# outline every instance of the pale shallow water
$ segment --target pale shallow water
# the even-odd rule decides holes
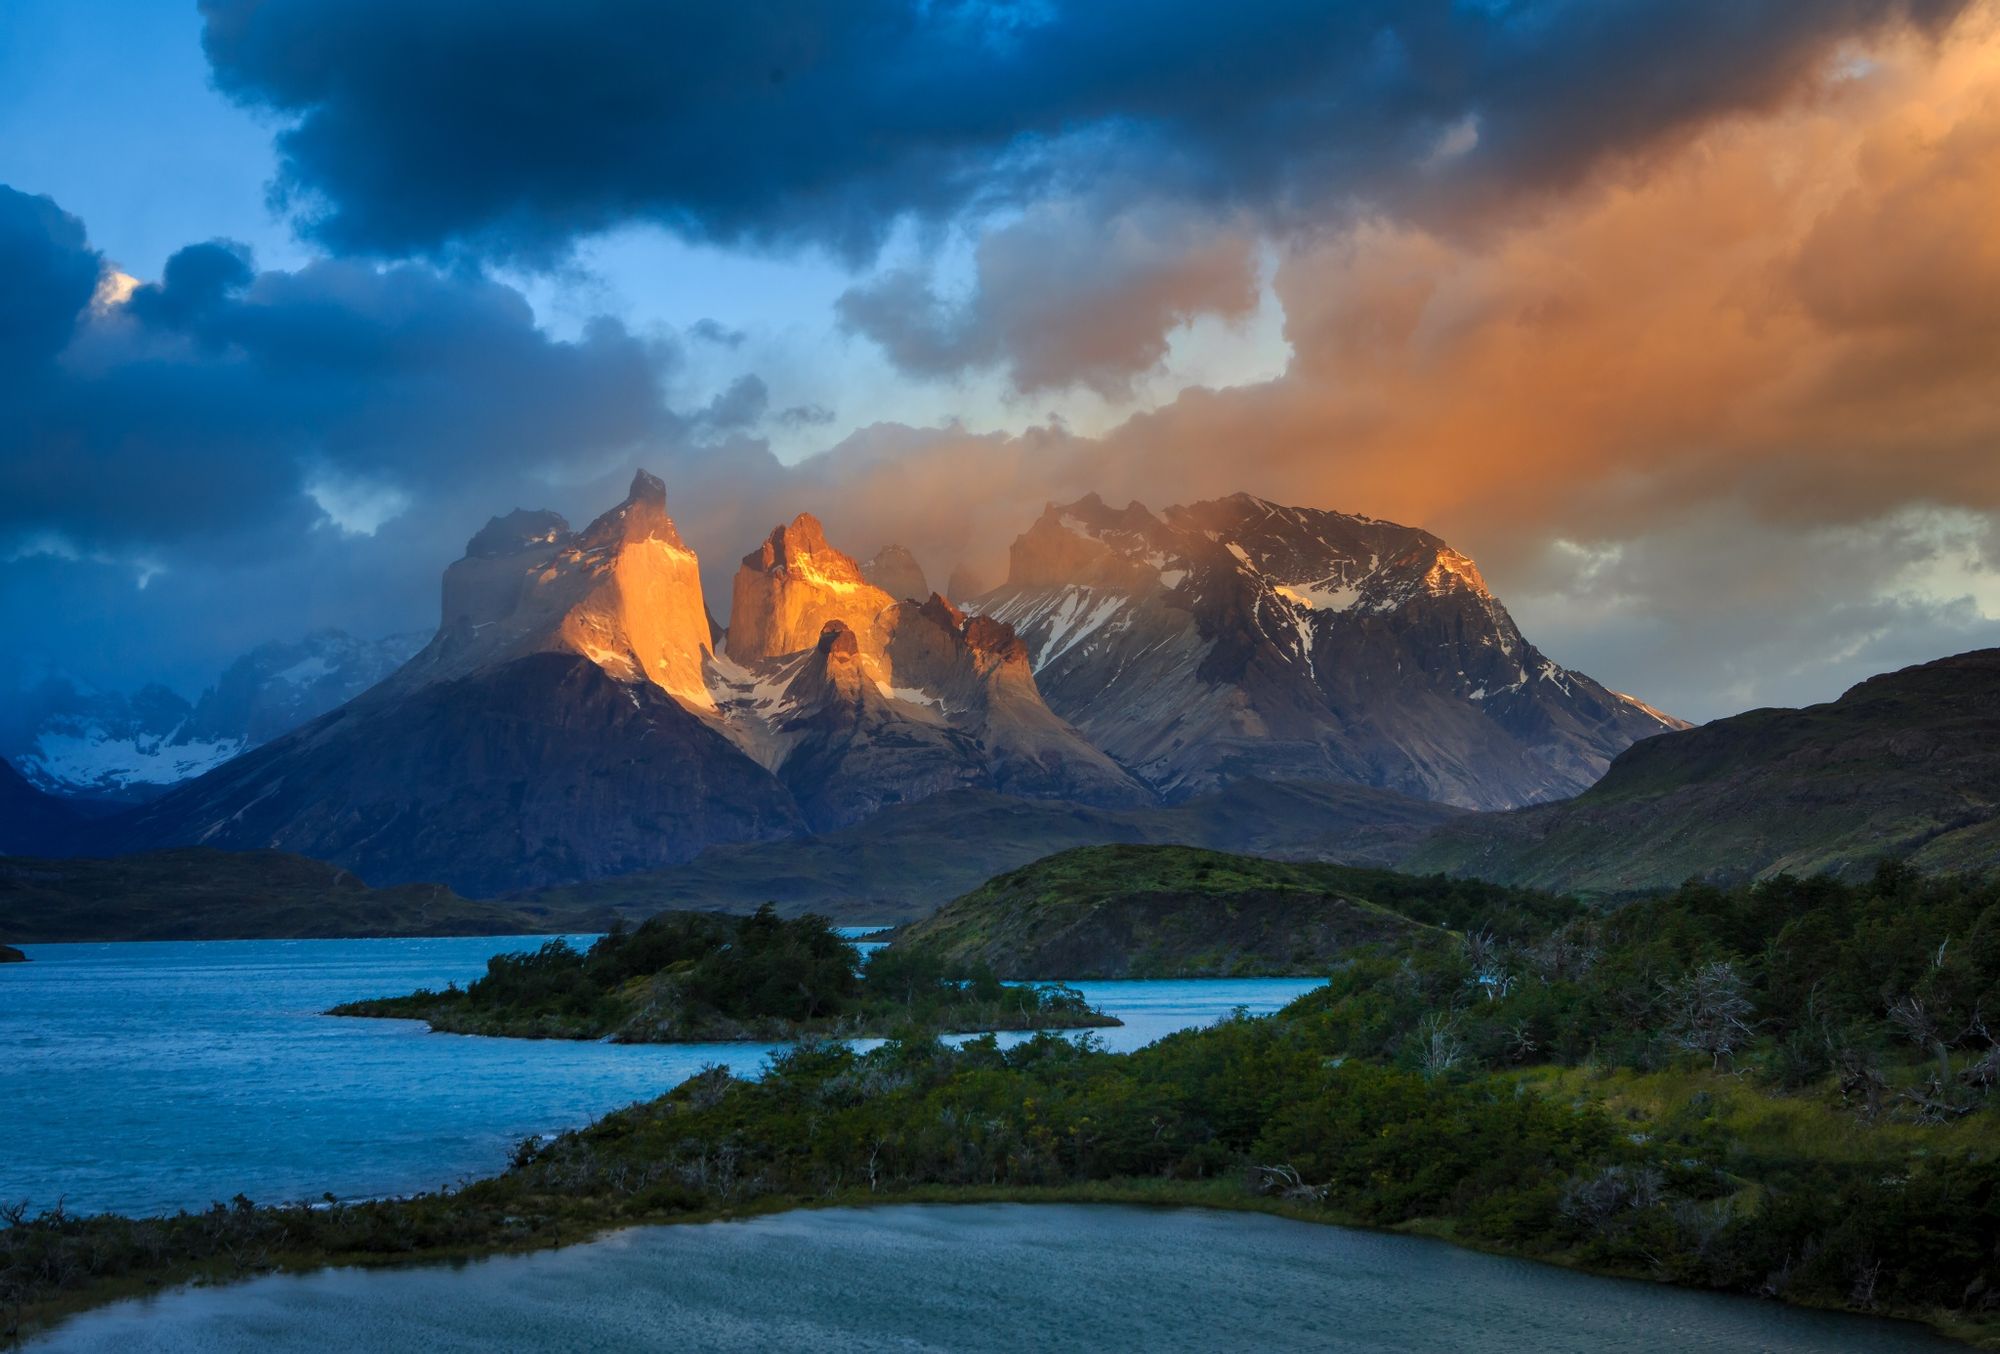
[[[1934,1354],[1953,1347],[1918,1328],[1573,1273],[1406,1237],[1359,1232],[1249,1214],[1068,1205],[964,1205],[800,1212],[742,1222],[640,1229],[564,1250],[440,1267],[379,1271],[337,1270],[170,1293],[89,1313],[30,1345],[37,1351],[248,1354],[631,1350],[773,1351],[1298,1350],[1594,1354],[1604,1351]]]
[[[629,1045],[438,1036],[416,1022],[332,1018],[319,1013],[338,1002],[475,979],[491,954],[537,946],[544,936],[411,939],[122,943],[24,946],[31,962],[0,966],[0,1197],[87,1212],[143,1213],[200,1207],[242,1193],[259,1202],[378,1196],[432,1189],[497,1171],[524,1136],[570,1127],[667,1090],[711,1062],[754,1075],[774,1045]],[[1295,979],[1080,984],[1091,998],[1132,1023],[1100,1033],[1107,1046],[1127,1051],[1179,1028],[1208,1023],[1238,1005],[1269,1012],[1315,984]]]

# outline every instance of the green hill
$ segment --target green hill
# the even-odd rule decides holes
[[[999,876],[897,934],[893,949],[930,956],[951,970],[987,965],[1004,978],[1056,979],[1304,975],[1325,973],[1357,945],[1404,939],[1432,927],[1478,925],[1515,929],[1527,919],[1564,917],[1574,909],[1558,899],[1485,884],[1317,863],[1291,863],[1176,846],[1116,845],[1069,850]]]
[[[1863,877],[1886,855],[1931,872],[1982,872],[2000,866],[2000,650],[1982,650],[1871,678],[1830,703],[1799,709],[1765,709],[1641,741],[1617,758],[1599,784],[1572,800],[1510,813],[1467,816],[1443,825],[1406,856],[1404,868],[1441,871],[1616,900],[1665,889],[1693,877],[1724,884],[1788,873]]]

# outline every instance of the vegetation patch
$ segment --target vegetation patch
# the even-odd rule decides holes
[[[1444,876],[1424,877],[1320,863],[1285,862],[1178,846],[1121,845],[1069,850],[1000,876],[897,934],[897,949],[924,953],[947,966],[987,965],[1006,978],[1172,978],[1321,975],[1346,962],[1356,948],[1409,938],[1430,927],[1461,925],[1472,918],[1510,934],[1580,915],[1575,904],[1544,894]]]
[[[1268,1018],[1237,1017],[1118,1056],[1075,1038],[1044,1034],[1005,1050],[990,1036],[953,1048],[918,1032],[863,1053],[839,1041],[806,1040],[777,1055],[756,1081],[711,1067],[662,1097],[519,1150],[506,1172],[449,1193],[345,1205],[263,1208],[246,1201],[154,1220],[16,1212],[0,1235],[0,1309],[15,1330],[156,1285],[334,1263],[380,1264],[561,1244],[617,1227],[833,1204],[984,1199],[1134,1199],[1267,1209],[1298,1217],[1422,1232],[1473,1246],[1587,1269],[1832,1308],[1923,1319],[1954,1335],[2000,1348],[2000,1050],[1988,1017],[2000,1002],[2000,887],[1887,869],[1865,884],[1785,879],[1727,891],[1695,885],[1608,917],[1579,913],[1527,925],[1509,901],[1363,949],[1330,982]]]
[[[559,937],[531,952],[494,956],[485,976],[464,987],[346,1003],[331,1015],[422,1019],[441,1032],[529,1038],[610,1039],[619,1042],[786,1041],[809,1037],[884,1037],[918,1031],[1066,1029],[1109,1026],[1121,1023],[1091,1008],[1076,991],[1056,984],[1007,985],[986,968],[947,969],[929,957],[887,951],[864,967],[857,949],[817,916],[783,919],[768,905],[749,917],[667,912],[633,929],[618,925],[583,952]]]

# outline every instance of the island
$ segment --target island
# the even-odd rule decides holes
[[[895,934],[895,949],[945,969],[990,968],[1003,978],[1108,979],[1327,975],[1361,947],[1413,939],[1423,932],[1470,922],[1516,928],[1573,915],[1576,905],[1547,894],[1440,876],[1420,877],[1323,863],[1282,861],[1180,846],[1110,845],[1066,850],[994,878]]]
[[[947,967],[927,955],[887,950],[864,964],[857,948],[815,914],[786,920],[767,904],[747,917],[698,912],[665,912],[632,929],[619,923],[584,951],[559,937],[530,952],[494,956],[484,976],[464,987],[347,1003],[333,1008],[332,1015],[423,1020],[438,1032],[522,1038],[603,1039],[626,1043],[757,1041],[896,1036],[916,1032],[1055,1030],[1113,1026],[1122,1022],[1092,1008],[1075,990],[1056,984],[1006,984],[986,965]]]
[[[27,961],[27,955],[19,949],[5,944],[0,944],[0,963],[15,963]]]

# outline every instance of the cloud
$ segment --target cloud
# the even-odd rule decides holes
[[[17,224],[0,239],[0,269],[31,303],[8,310],[16,356],[4,369],[15,378],[38,353],[43,374],[0,384],[0,536],[57,535],[86,553],[184,555],[272,551],[330,510],[379,519],[388,503],[427,503],[503,491],[549,466],[628,456],[638,447],[671,446],[688,425],[661,400],[662,352],[610,321],[594,321],[574,343],[544,334],[518,292],[474,274],[320,261],[295,272],[257,272],[244,248],[222,242],[190,246],[170,258],[161,281],[134,287],[124,305],[89,307],[102,265],[77,222],[43,201],[0,188],[0,218]],[[742,417],[743,391],[719,403],[716,417]],[[23,233],[24,217],[44,228]]]
[[[219,88],[242,103],[281,115],[279,194],[304,212],[313,235],[338,250],[397,255],[462,249],[546,261],[577,237],[637,218],[662,223],[692,239],[785,248],[820,246],[854,263],[871,258],[899,217],[937,221],[1091,191],[1248,209],[1263,217],[1316,216],[1330,202],[1414,203],[1437,195],[1458,213],[1488,195],[1567,187],[1609,156],[1638,154],[1721,114],[1771,107],[1840,42],[1904,21],[1938,32],[1965,0],[1817,0],[1811,5],[1745,4],[1738,0],[1541,0],[1475,5],[1444,0],[1265,0],[1224,6],[1190,0],[1004,5],[969,0],[697,5],[618,0],[587,6],[387,0],[203,0],[204,42]],[[1439,147],[1455,148],[1448,184],[1436,172]]]
[[[122,686],[136,654],[192,687],[231,655],[237,639],[297,634],[308,623],[347,624],[365,633],[428,621],[437,572],[488,515],[522,503],[589,513],[614,500],[634,461],[697,463],[761,417],[768,398],[758,377],[747,375],[693,413],[671,409],[664,390],[676,369],[675,351],[600,319],[566,342],[542,330],[521,294],[474,271],[322,260],[295,271],[258,271],[247,249],[225,241],[191,245],[172,256],[157,281],[118,285],[79,221],[47,201],[0,186],[0,271],[10,300],[0,311],[0,589],[10,636],[23,653],[110,665],[83,675]],[[736,466],[769,462],[754,443],[725,453]]]
[[[829,425],[835,418],[835,411],[817,404],[803,404],[788,407],[780,411],[777,418],[782,425],[793,428]]]
[[[1038,203],[1017,220],[982,233],[975,248],[973,293],[955,305],[939,295],[928,277],[908,267],[889,270],[846,291],[836,306],[844,326],[879,343],[899,368],[916,375],[947,376],[982,367],[1004,366],[1014,389],[1025,392],[1083,385],[1111,398],[1130,395],[1132,378],[1158,366],[1166,354],[1169,332],[1204,313],[1239,319],[1255,309],[1258,297],[1256,237],[1155,204],[1103,214],[1096,202]]]
[[[1643,165],[1608,167],[1519,218],[1466,236],[1379,214],[1292,242],[1272,279],[1294,356],[1279,379],[1220,390],[1194,389],[1093,439],[1052,426],[1009,437],[880,426],[864,430],[792,477],[838,538],[864,550],[897,538],[943,569],[959,558],[995,574],[1009,540],[1045,503],[1090,491],[1154,504],[1249,489],[1274,499],[1357,511],[1429,526],[1481,558],[1491,579],[1533,601],[1527,616],[1611,680],[1651,698],[1651,675],[1691,714],[1718,714],[1732,702],[1827,698],[1873,662],[1901,662],[1993,641],[2000,601],[1987,574],[1914,567],[1944,549],[1910,524],[1966,513],[1964,559],[1986,559],[2000,535],[2000,252],[1986,223],[2000,218],[2000,8],[1986,6],[1938,45],[1903,35],[1871,45],[1867,62],[1827,76],[1782,106],[1718,123]],[[1617,611],[1589,610],[1613,644],[1563,620],[1589,590],[1547,583],[1551,540],[1617,566]],[[898,521],[886,504],[922,503],[921,521]]]
[[[1046,503],[1091,492],[1158,505],[1241,490],[1431,526],[1474,555],[1558,658],[1694,715],[1742,702],[1823,698],[1863,668],[1988,641],[2000,502],[2000,266],[1987,222],[2000,217],[2000,7],[1936,5],[1362,5],[1290,15],[1263,5],[1139,23],[1125,4],[1059,10],[871,6],[792,23],[789,8],[635,11],[597,85],[582,81],[607,22],[540,8],[211,3],[217,74],[242,98],[290,113],[288,185],[341,248],[533,253],[611,220],[646,215],[700,238],[832,248],[863,259],[898,213],[976,229],[966,287],[931,269],[877,271],[850,291],[846,319],[915,372],[1001,371],[1021,389],[1116,388],[1158,361],[1161,338],[1188,313],[1238,307],[1251,247],[1272,255],[1291,365],[1275,380],[1188,391],[1093,438],[1052,422],[1014,434],[876,423],[793,468],[777,465],[756,430],[807,422],[748,374],[702,407],[676,413],[663,396],[674,353],[606,321],[563,343],[538,328],[523,298],[473,267],[331,261],[274,274],[218,245],[195,246],[121,305],[89,306],[104,267],[72,219],[0,194],[0,272],[40,301],[0,315],[0,545],[57,544],[0,570],[11,614],[74,613],[159,634],[128,601],[140,560],[158,566],[144,617],[175,604],[207,641],[257,624],[429,613],[436,570],[489,512],[543,504],[587,516],[639,462],[667,475],[674,513],[724,588],[729,564],[776,522],[809,508],[857,555],[898,540],[943,576],[960,563],[997,578],[1008,543]],[[709,46],[661,43],[655,24],[714,25]],[[493,83],[494,68],[546,58],[546,79]],[[941,43],[948,60],[914,68],[899,56]]]
[[[7,303],[0,307],[0,390],[27,379],[66,345],[97,287],[102,261],[88,246],[82,223],[45,197],[0,190],[0,276],[7,290]]]
[[[713,318],[701,318],[689,327],[688,334],[696,339],[732,350],[740,347],[748,337],[747,332],[741,329],[730,327]]]
[[[1980,514],[1911,506],[1852,523],[1775,525],[1740,504],[1718,501],[1660,521],[1625,539],[1587,546],[1559,541],[1517,574],[1509,605],[1535,640],[1587,671],[1620,674],[1651,702],[1700,720],[1761,704],[1795,704],[1826,700],[1873,674],[1974,648],[2000,645],[2000,591],[1980,577],[1980,538],[1994,521]]]

